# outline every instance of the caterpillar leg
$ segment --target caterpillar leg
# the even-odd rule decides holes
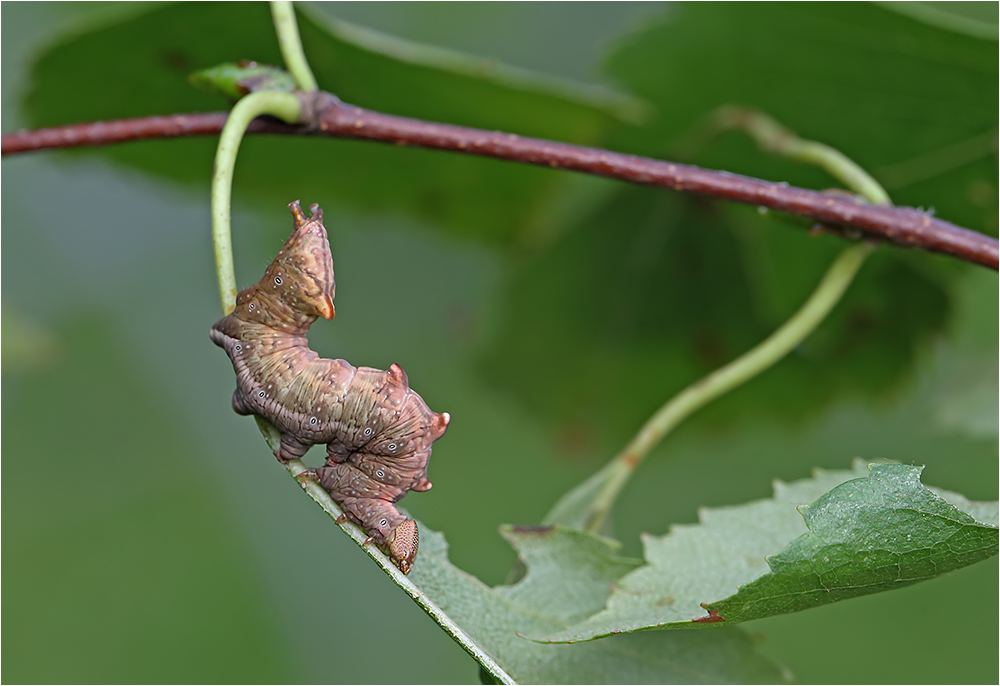
[[[310,444],[305,444],[288,434],[281,434],[279,448],[274,453],[278,460],[283,464],[292,459],[300,459],[309,450]]]
[[[327,445],[327,464],[332,466],[333,465],[342,463],[348,460],[351,456],[351,452],[345,448],[341,442],[337,441]]]
[[[406,495],[404,490],[374,481],[349,463],[340,463],[306,470],[297,476],[299,480],[313,480],[320,484],[341,507],[346,517],[360,525],[369,535],[364,545],[374,543],[387,552],[393,562],[404,574],[408,573],[416,557],[419,543],[419,534],[416,522],[402,514],[395,505],[395,501]]]
[[[314,469],[308,469],[298,474],[295,478],[301,483],[308,481],[318,481],[317,475]]]
[[[316,469],[310,468],[298,474],[295,478],[301,483],[308,481],[313,481],[323,486],[322,480]],[[338,526],[351,520],[351,517],[345,511],[335,518],[335,522]],[[366,543],[371,542],[371,536]],[[325,485],[323,490],[326,490]]]

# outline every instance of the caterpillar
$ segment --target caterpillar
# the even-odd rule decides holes
[[[277,428],[281,442],[273,454],[282,462],[302,457],[312,445],[326,445],[327,457],[324,466],[304,471],[298,478],[316,480],[343,509],[345,517],[360,525],[404,573],[408,573],[416,557],[419,541],[417,524],[399,511],[395,504],[410,491],[428,491],[432,485],[426,473],[433,442],[442,436],[450,421],[449,413],[433,413],[418,394],[410,389],[405,371],[395,363],[386,371],[365,367],[356,368],[344,360],[322,358],[308,347],[306,332],[318,318],[333,319],[335,284],[332,256],[321,209],[314,203],[306,219],[297,200],[289,204],[294,220],[293,231],[259,282],[238,293],[235,310],[212,326],[210,339],[228,353],[238,380],[231,404],[236,414],[261,416]]]

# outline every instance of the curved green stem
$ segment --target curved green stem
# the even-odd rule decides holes
[[[865,242],[845,248],[827,271],[819,285],[799,311],[771,336],[747,353],[688,387],[664,405],[646,422],[637,434],[613,460],[592,479],[601,483],[593,494],[587,518],[576,523],[594,532],[601,528],[620,491],[636,468],[650,451],[678,424],[701,407],[759,374],[783,358],[808,336],[826,317],[839,300],[873,247]],[[562,504],[561,500],[549,518],[554,519]]]
[[[841,152],[825,144],[800,138],[793,132],[762,112],[746,108],[727,106],[717,111],[712,119],[716,129],[736,129],[744,131],[754,139],[762,149],[805,163],[819,166],[850,189],[864,197],[873,204],[890,204],[889,196],[879,183],[865,170]]]
[[[293,76],[300,90],[307,91],[316,91],[318,87],[307,61],[301,43],[292,2],[285,0],[274,0],[270,3],[275,28],[281,53],[287,69]]]
[[[267,114],[275,116],[288,123],[296,123],[300,117],[301,107],[298,97],[291,93],[265,90],[249,94],[243,98],[234,106],[221,133],[216,155],[211,190],[213,244],[223,313],[228,315],[235,307],[237,291],[233,261],[230,220],[232,179],[237,155],[242,138],[250,122],[258,116]]]
[[[637,434],[616,457],[597,473],[561,498],[546,517],[545,524],[558,524],[600,532],[616,499],[642,460],[681,421],[714,399],[735,388],[777,363],[807,337],[826,317],[847,289],[864,260],[875,249],[870,244],[860,243],[844,249],[827,271],[820,283],[806,302],[785,324],[752,350],[688,387],[665,404],[644,424]],[[801,139],[769,117],[756,111],[730,107],[721,109],[714,117],[714,128],[739,128],[750,134],[762,148],[801,161],[819,165],[850,188],[875,204],[889,204],[889,197],[878,182],[853,161],[829,146]]]

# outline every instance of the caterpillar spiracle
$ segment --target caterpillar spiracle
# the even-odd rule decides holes
[[[282,462],[302,456],[313,444],[327,445],[326,463],[299,476],[317,481],[343,509],[346,516],[361,526],[405,574],[416,558],[419,540],[417,524],[399,511],[395,504],[410,491],[428,491],[432,485],[426,474],[433,442],[443,435],[451,418],[447,413],[433,413],[418,394],[409,388],[407,375],[396,363],[386,371],[352,365],[341,359],[324,359],[308,348],[307,331],[318,318],[333,319],[335,286],[333,263],[321,209],[315,203],[306,219],[297,200],[289,205],[294,218],[293,231],[259,282],[238,293],[235,310],[212,326],[210,339],[228,353],[238,379],[231,406],[239,415],[259,415],[277,428],[281,439],[275,455]]]

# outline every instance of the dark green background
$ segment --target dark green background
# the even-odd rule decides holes
[[[43,153],[5,159],[3,272],[4,676],[8,682],[471,682],[476,665],[308,502],[269,454],[251,422],[231,413],[232,370],[206,334],[219,315],[209,233],[208,182],[213,142],[206,140],[147,143],[79,154]],[[239,285],[255,280],[291,227],[282,205],[296,197],[324,205],[337,268],[338,318],[318,326],[311,340],[321,353],[380,368],[398,361],[433,409],[451,411],[455,421],[430,463],[434,491],[406,498],[412,514],[449,537],[453,562],[490,583],[502,583],[514,558],[496,526],[537,523],[558,496],[604,463],[658,404],[689,382],[752,345],[794,311],[840,245],[834,238],[809,238],[797,222],[654,191],[511,165],[359,143],[279,139],[247,141],[236,173],[234,235]],[[944,152],[996,128],[996,41],[950,32],[871,6],[713,5],[711,10],[650,4],[341,4],[318,9],[371,28],[639,96],[650,104],[642,125],[550,95],[552,87],[503,91],[433,70],[401,71],[384,60],[338,52],[305,26],[302,34],[321,83],[356,102],[397,112],[672,157],[705,112],[730,100],[761,107],[801,133],[838,146],[880,176],[897,202],[936,208],[938,216],[997,235],[996,149],[956,162]],[[997,275],[938,256],[885,249],[867,265],[840,310],[792,358],[693,419],[652,455],[615,510],[616,530],[628,553],[638,554],[638,532],[664,533],[671,523],[695,521],[697,509],[767,497],[772,479],[801,479],[814,467],[845,468],[855,456],[925,464],[924,482],[983,500],[997,498]],[[276,59],[258,5],[206,10],[235,20],[185,28],[161,71],[144,70],[142,46],[165,40],[166,20],[73,53],[72,32],[144,9],[128,5],[3,4],[3,130],[135,113],[223,107],[170,75],[209,65],[180,59]],[[747,625],[764,650],[805,682],[996,682],[996,560],[903,590]],[[696,163],[822,188],[836,185],[822,173],[768,158],[734,133],[698,150]]]

